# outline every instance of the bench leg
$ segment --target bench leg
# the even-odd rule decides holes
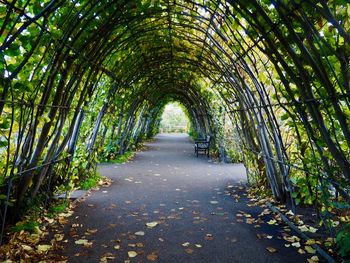
[[[209,147],[207,150],[207,156],[209,159]]]

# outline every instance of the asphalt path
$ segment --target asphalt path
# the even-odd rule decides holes
[[[113,181],[111,186],[94,192],[77,206],[64,231],[68,241],[58,253],[68,257],[68,262],[98,262],[102,261],[115,262],[202,262],[306,262],[305,257],[297,253],[297,249],[284,247],[286,242],[281,238],[283,226],[258,225],[245,223],[247,213],[254,218],[264,209],[247,206],[247,199],[241,185],[246,183],[245,167],[240,164],[223,164],[210,161],[204,155],[195,157],[192,143],[185,134],[162,134],[157,136],[155,141],[148,144],[148,149],[142,152],[138,152],[133,160],[124,164],[104,164],[99,166],[99,172],[104,176],[110,177]],[[79,244],[79,240],[87,240],[91,246]],[[266,249],[272,247],[277,250],[272,253]],[[261,235],[267,235],[274,238],[261,238]]]

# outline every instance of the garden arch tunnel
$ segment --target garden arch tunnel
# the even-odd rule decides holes
[[[142,139],[152,136],[157,132],[157,119],[166,102],[176,99],[184,104],[198,133],[210,133],[215,135],[217,148],[224,138],[222,115],[226,115],[232,122],[238,141],[236,149],[246,165],[252,183],[269,185],[276,199],[284,201],[289,196],[306,203],[315,202],[324,205],[334,187],[344,201],[349,202],[350,150],[349,20],[349,6],[346,1],[272,0],[228,1],[147,0],[137,1],[82,1],[2,2],[0,8],[1,18],[1,93],[0,97],[2,166],[1,189],[8,201],[15,199],[15,207],[19,207],[39,193],[51,192],[69,187],[71,181],[87,176],[99,155],[120,154]],[[5,222],[9,202],[2,202],[2,217]]]

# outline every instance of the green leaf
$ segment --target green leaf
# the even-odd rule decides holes
[[[8,141],[0,141],[0,148],[8,146]]]

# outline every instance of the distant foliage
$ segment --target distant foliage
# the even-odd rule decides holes
[[[188,132],[189,122],[189,120],[186,114],[183,109],[179,103],[173,102],[175,103],[170,103],[166,105],[164,111],[162,115],[162,119],[160,123],[160,132],[168,133],[177,132],[182,132],[180,133]]]

